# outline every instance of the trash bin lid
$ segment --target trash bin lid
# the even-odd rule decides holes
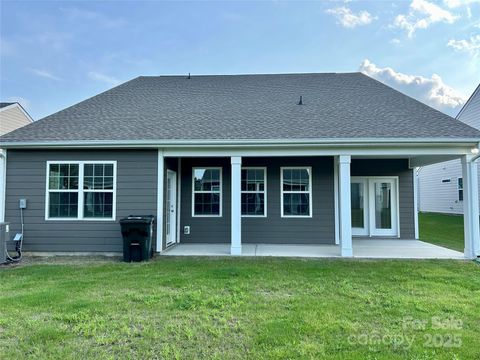
[[[149,224],[153,222],[154,220],[154,216],[152,215],[129,215],[129,216],[120,220],[120,223],[144,223]]]

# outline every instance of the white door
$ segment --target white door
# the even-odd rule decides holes
[[[370,225],[370,234],[373,236],[397,236],[398,234],[397,190],[396,180],[389,178],[374,178],[369,180],[369,203]]]
[[[397,178],[369,177],[351,177],[351,205],[352,235],[357,236],[398,236],[398,201]]]
[[[176,212],[177,202],[176,196],[177,192],[176,189],[176,178],[177,180],[176,172],[167,169],[167,182],[166,186],[167,190],[166,197],[166,217],[165,221],[166,233],[166,242],[167,246],[172,244],[176,242],[176,218],[177,220]]]
[[[351,209],[352,235],[361,236],[365,236],[369,235],[368,212],[368,182],[366,178],[360,179],[352,178],[351,183]]]

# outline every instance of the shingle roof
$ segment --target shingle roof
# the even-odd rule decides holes
[[[12,105],[12,104],[16,104],[13,102],[0,102],[0,108],[1,108]]]
[[[216,76],[192,76],[190,80],[183,76],[139,77],[13,132],[0,139],[7,142],[26,141],[184,140],[194,139],[198,140],[323,139],[379,139],[386,138],[407,139],[444,138],[453,139],[480,138],[480,132],[361,73],[321,73],[314,74],[246,75]],[[296,105],[302,95],[304,105]]]

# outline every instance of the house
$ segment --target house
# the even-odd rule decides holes
[[[18,102],[0,102],[0,136],[4,135],[14,130],[27,125],[33,122],[33,120],[27,112],[23,108]],[[4,171],[0,168],[0,189],[4,189],[4,181],[5,175]],[[0,201],[0,223],[4,216],[4,208],[1,198]],[[0,162],[4,161],[5,155],[6,157],[4,150],[2,150],[0,145]]]
[[[464,214],[463,194],[464,196],[462,166],[459,159],[452,160],[423,167],[418,170],[419,198],[419,210],[423,212],[432,212],[452,214]],[[457,119],[477,129],[480,129],[480,84],[457,115]]]
[[[239,255],[244,244],[329,244],[337,247],[341,256],[352,256],[352,241],[359,239],[388,239],[400,242],[419,238],[413,168],[456,158],[461,159],[464,173],[464,203],[467,214],[465,226],[465,257],[472,258],[478,254],[478,216],[477,167],[474,161],[480,139],[480,131],[431,108],[361,73],[300,74],[211,76],[169,76],[139,77],[15,131],[0,138],[1,147],[7,150],[6,171],[5,217],[13,233],[21,229],[19,199],[26,199],[24,250],[43,252],[120,252],[122,244],[118,220],[130,214],[155,214],[156,218],[155,250],[160,253],[177,244],[229,244],[230,254]]]
[[[16,129],[29,124],[33,122],[33,120],[27,112],[23,108],[19,103],[15,102],[0,102],[0,136],[12,131]]]

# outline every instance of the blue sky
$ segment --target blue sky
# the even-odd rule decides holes
[[[414,0],[410,1],[326,1],[322,2],[280,1],[220,2],[100,1],[1,1],[1,64],[0,99],[4,101],[19,100],[36,120],[139,75],[198,74],[286,73],[293,72],[351,72],[360,70],[438,109],[454,115],[480,82],[480,0],[454,0],[436,1]]]

